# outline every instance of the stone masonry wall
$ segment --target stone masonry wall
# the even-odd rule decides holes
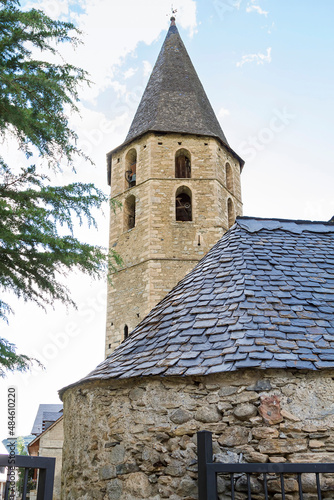
[[[125,269],[113,276],[113,284],[108,289],[106,344],[106,356],[124,339],[124,325],[128,326],[130,332],[157,303],[183,278],[222,236],[228,228],[228,199],[232,200],[235,215],[242,215],[240,179],[240,166],[237,160],[214,138],[169,133],[160,135],[149,133],[114,153],[112,159],[111,184],[111,195],[125,206],[126,198],[132,195],[136,198],[136,226],[127,230],[123,208],[118,208],[115,213],[111,212],[109,245],[122,256]],[[183,185],[192,191],[192,221],[175,221],[175,196],[177,189]],[[191,178],[186,179],[175,178],[175,154],[180,149],[186,149],[191,154]],[[125,180],[128,154],[135,149],[137,153],[136,186],[129,188]],[[233,181],[233,193],[226,187],[226,162],[231,166]]]
[[[201,430],[213,431],[215,460],[234,462],[334,462],[334,371],[312,372],[270,370],[265,372],[253,370],[213,375],[207,377],[167,378],[144,378],[139,380],[109,381],[89,383],[67,390],[64,395],[65,433],[63,456],[63,500],[158,500],[167,498],[173,500],[197,500],[197,474],[196,431]],[[317,500],[315,481],[307,474],[302,476],[305,489],[304,500]],[[323,479],[324,499],[334,499],[334,480],[328,477]],[[286,483],[286,500],[296,500],[297,480],[290,478]],[[229,499],[229,483],[223,478],[218,478],[219,500]],[[281,500],[278,479],[268,479],[271,500]],[[236,487],[236,500],[246,499],[244,478],[240,477]],[[261,481],[254,479],[252,499],[263,499]]]
[[[49,431],[42,435],[40,439],[39,456],[46,457],[52,457],[56,458],[55,471],[53,500],[61,500],[61,476],[62,462],[63,430],[63,419],[60,419],[56,424],[51,427]]]

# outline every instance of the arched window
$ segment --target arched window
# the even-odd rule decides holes
[[[228,190],[232,193],[233,193],[234,186],[233,179],[233,172],[231,167],[229,163],[226,163],[226,186]]]
[[[124,204],[124,224],[125,230],[129,230],[135,227],[135,217],[136,201],[135,197],[131,194],[126,200]]]
[[[177,189],[175,200],[176,221],[192,221],[192,194],[190,189],[184,186]]]
[[[136,149],[132,148],[127,154],[125,160],[126,158],[125,165],[125,178],[127,182],[127,189],[136,185],[136,174],[137,154]]]
[[[176,152],[175,159],[175,178],[191,178],[191,157],[190,152],[184,149],[181,149]]]
[[[229,197],[227,204],[228,216],[228,227],[231,228],[235,221],[235,215],[234,206],[232,201]]]
[[[124,339],[125,341],[128,337],[128,327],[126,324],[124,327]]]

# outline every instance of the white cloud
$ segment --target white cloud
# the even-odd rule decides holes
[[[124,72],[124,79],[126,80],[130,78],[135,75],[135,74],[138,70],[138,68],[130,68]]]
[[[268,27],[269,26],[265,26],[265,28],[267,28],[267,33],[270,34],[271,34],[274,29],[275,29],[275,24],[276,23],[272,22],[271,26]]]
[[[120,2],[109,2],[105,0],[83,0],[72,2],[68,0],[37,0],[33,3],[30,3],[29,7],[34,6],[42,10],[47,10],[48,14],[63,20],[71,20],[83,33],[83,43],[74,52],[72,48],[65,45],[61,47],[61,54],[67,62],[83,68],[89,72],[91,79],[95,84],[84,91],[84,98],[94,103],[99,93],[110,86],[115,76],[115,68],[120,65],[126,56],[134,51],[140,42],[150,45],[157,39],[162,30],[166,30],[169,25],[169,20],[166,14],[170,12],[170,0],[144,0],[137,2],[130,0],[124,0]],[[188,31],[191,37],[196,30],[196,0],[179,0],[177,16],[177,25]],[[76,12],[70,5],[79,6]]]
[[[236,63],[237,68],[238,67],[242,67],[244,63],[250,63],[254,62],[258,65],[261,65],[265,63],[269,63],[272,61],[271,54],[271,47],[269,47],[266,54],[259,53],[255,54],[250,54],[242,56],[242,60]]]
[[[246,12],[248,12],[249,13],[254,11],[261,15],[264,15],[266,18],[268,14],[268,11],[264,11],[260,6],[255,4],[256,0],[252,0],[250,4],[247,5]]]
[[[230,115],[230,111],[228,109],[222,108],[218,111],[218,118],[220,118],[220,119]]]
[[[143,63],[143,73],[144,77],[148,77],[151,73],[153,68],[150,62],[146,60],[144,60]]]

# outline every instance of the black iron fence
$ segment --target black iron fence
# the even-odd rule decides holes
[[[269,500],[275,495],[280,494],[282,500],[286,500],[286,494],[291,498],[291,488],[295,498],[302,500],[309,497],[309,493],[303,493],[303,474],[313,474],[314,481],[307,477],[307,490],[313,492],[312,498],[323,500],[323,498],[334,499],[334,481],[327,477],[321,480],[320,474],[330,475],[334,473],[334,463],[224,463],[213,463],[212,440],[212,433],[208,431],[201,431],[197,433],[198,453],[198,480],[199,500],[218,500],[217,477],[222,473],[230,479],[224,483],[227,487],[223,498],[231,498],[231,500],[242,497],[249,500],[253,498]],[[326,490],[325,497],[322,496],[322,487]],[[293,481],[294,488],[290,487]]]
[[[13,500],[19,499],[26,500],[27,498],[28,474],[30,469],[38,469],[39,471],[37,486],[37,500],[52,500],[54,479],[55,458],[37,457],[14,455],[16,456],[0,455],[0,467],[7,467],[7,479],[4,500]],[[24,471],[22,490],[19,497],[16,494],[16,487],[17,473],[18,469],[23,469]]]

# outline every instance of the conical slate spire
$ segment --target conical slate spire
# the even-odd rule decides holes
[[[227,145],[227,141],[204,90],[185,47],[182,41],[175,23],[175,18],[171,18],[171,25],[134,118],[125,142],[128,142],[148,131],[185,133],[217,137]]]

